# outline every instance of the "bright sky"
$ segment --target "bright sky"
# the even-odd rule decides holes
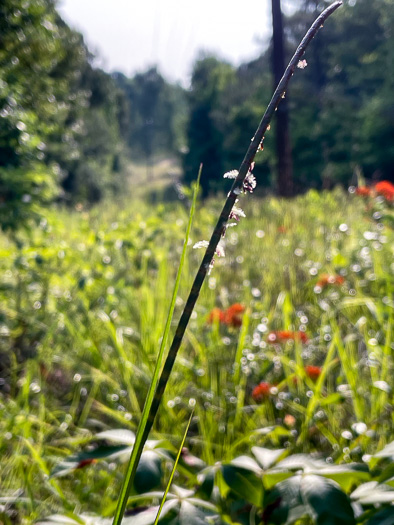
[[[187,85],[190,77],[192,65],[200,50],[213,52],[237,65],[246,60],[256,58],[265,47],[269,40],[271,32],[271,0],[235,0],[228,2],[220,0],[122,0],[58,0],[58,10],[69,25],[83,33],[90,50],[98,56],[96,64],[109,71],[119,70],[129,76],[157,63],[160,70],[170,80],[178,80]]]

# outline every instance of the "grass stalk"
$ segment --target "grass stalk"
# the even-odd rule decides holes
[[[305,53],[306,48],[327,19],[336,9],[342,5],[342,1],[336,1],[320,14],[305,35],[289,63],[270,101],[243,160],[236,178],[226,200],[195,278],[178,325],[155,390],[160,366],[156,366],[153,379],[148,393],[133,449],[124,480],[114,517],[113,525],[121,524],[141,454],[145,443],[152,427],[179,349],[192,313],[219,242],[225,230],[232,209],[243,187],[243,183],[250,169],[255,156],[259,149],[272,118],[287,88],[299,61]],[[170,309],[169,320],[172,314],[176,295],[175,293]],[[159,353],[158,364],[164,352],[163,341]],[[164,342],[169,330],[168,320],[165,331]],[[178,270],[177,282],[181,278]],[[184,258],[186,245],[181,257]],[[191,223],[189,219],[188,232]],[[193,202],[193,207],[195,203],[195,196]]]

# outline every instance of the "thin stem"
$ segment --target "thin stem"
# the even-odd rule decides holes
[[[243,187],[243,182],[246,177],[274,113],[286,91],[287,87],[299,61],[311,41],[327,19],[336,9],[342,5],[342,1],[336,1],[324,11],[320,15],[311,26],[298,47],[287,67],[273,95],[246,153],[230,192],[226,200],[197,273],[180,319],[170,348],[162,370],[141,439],[134,446],[121,493],[124,497],[120,498],[116,511],[113,524],[120,525],[131,488],[133,484],[135,474],[143,448],[153,424],[179,349],[193,310],[210,265],[234,204]]]

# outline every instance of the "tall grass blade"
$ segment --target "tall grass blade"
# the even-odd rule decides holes
[[[165,349],[170,329],[178,291],[180,285],[181,275],[185,260],[187,247],[191,229],[192,222],[195,210],[202,168],[201,164],[199,171],[196,184],[194,189],[193,196],[185,238],[170,305],[163,336],[161,343],[153,376],[149,389],[136,435],[135,442],[129,462],[116,509],[114,518],[113,525],[120,525],[122,520],[138,464],[146,439],[147,432],[149,417],[153,400],[154,400]]]

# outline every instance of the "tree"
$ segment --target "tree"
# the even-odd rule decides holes
[[[276,116],[276,125],[275,129],[276,139],[277,171],[277,183],[278,193],[283,196],[291,196],[293,193],[293,169],[291,147],[289,125],[288,106],[286,98],[279,105]],[[284,36],[283,31],[283,24],[280,0],[272,0],[273,47],[272,56],[272,63],[274,83],[274,87],[277,86],[285,70]]]
[[[225,167],[225,162],[223,154],[223,147],[224,133],[217,113],[223,96],[230,83],[235,79],[235,71],[230,65],[214,57],[204,57],[197,61],[194,67],[192,75],[191,88],[188,95],[189,109],[189,121],[187,125],[187,133],[188,151],[184,158],[184,179],[187,183],[196,179],[200,163],[204,164],[201,181],[203,196],[223,188],[223,175]]]

